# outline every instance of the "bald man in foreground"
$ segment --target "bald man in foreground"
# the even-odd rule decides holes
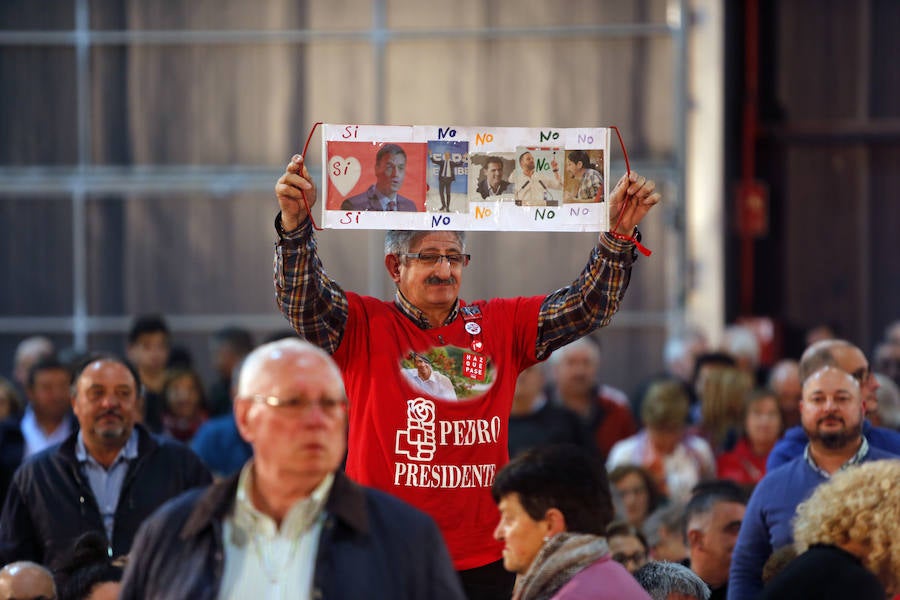
[[[0,571],[0,600],[27,599],[35,599],[39,598],[54,599],[56,595],[56,589],[53,577],[49,570],[39,564],[28,561],[18,561],[6,565]]]
[[[162,507],[139,531],[125,576],[121,598],[222,598],[285,597],[394,599],[462,599],[464,595],[437,527],[429,516],[384,493],[359,486],[346,477],[340,467],[346,448],[347,400],[340,371],[327,352],[294,337],[261,346],[248,355],[242,368],[233,412],[240,435],[252,445],[254,456],[238,474],[204,489],[193,490]]]

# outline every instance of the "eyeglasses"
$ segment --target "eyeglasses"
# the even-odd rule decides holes
[[[346,407],[346,400],[342,399],[327,398],[321,398],[317,400],[313,400],[298,397],[292,398],[281,398],[274,396],[267,396],[259,394],[245,398],[253,402],[265,404],[271,407],[299,413],[307,413],[313,406],[317,406],[324,414],[330,417],[335,417]]]
[[[612,555],[612,559],[616,562],[623,564],[631,562],[637,564],[642,563],[646,558],[646,552],[638,551],[632,554],[616,553]]]
[[[446,255],[435,253],[404,253],[403,256],[413,259],[426,266],[431,267],[435,267],[440,265],[442,260],[446,259],[448,263],[451,267],[463,267],[467,266],[471,258],[471,254],[446,254]]]

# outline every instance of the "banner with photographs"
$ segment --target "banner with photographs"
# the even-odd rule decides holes
[[[599,231],[608,229],[609,128],[547,128],[365,125],[325,124],[323,128],[323,174],[320,223],[329,228],[370,229],[549,231]]]

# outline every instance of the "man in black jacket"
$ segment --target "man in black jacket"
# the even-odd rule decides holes
[[[276,592],[293,597],[335,598],[463,600],[463,592],[437,527],[429,516],[382,492],[361,487],[347,478],[339,468],[346,448],[347,402],[341,374],[333,360],[321,349],[295,337],[267,344],[253,351],[244,361],[234,406],[236,424],[242,436],[253,446],[254,456],[239,473],[204,490],[191,491],[163,506],[139,531],[124,578],[121,599],[162,598],[177,599],[254,598]]]
[[[112,554],[116,556],[128,553],[139,526],[161,504],[188,489],[208,484],[211,480],[210,474],[191,450],[175,442],[156,438],[140,425],[135,425],[138,407],[139,378],[132,367],[113,355],[89,358],[74,376],[72,406],[81,428],[60,444],[35,455],[16,471],[0,517],[0,564],[21,560],[31,560],[55,569],[70,553],[75,540],[90,529],[105,534]]]

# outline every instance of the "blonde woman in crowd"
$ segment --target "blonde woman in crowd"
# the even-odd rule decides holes
[[[801,554],[770,582],[760,598],[764,600],[779,598],[829,600],[881,600],[900,591],[900,460],[881,460],[860,465],[837,473],[827,482],[817,487],[811,497],[799,505],[794,526],[795,546]]]

